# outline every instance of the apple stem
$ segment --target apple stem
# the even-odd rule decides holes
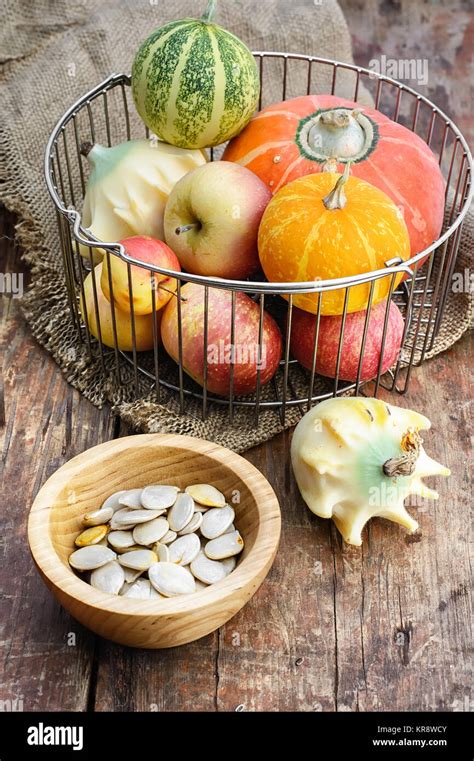
[[[173,291],[159,283],[158,284],[157,290],[163,290],[168,293],[172,296],[177,297],[177,292]],[[181,301],[186,302],[187,298],[181,296]]]
[[[178,235],[189,231],[192,229],[200,229],[201,226],[200,223],[195,222],[197,223],[192,223],[185,225],[180,226],[175,229],[175,234]]]
[[[158,290],[163,290],[168,293],[172,295],[176,295],[176,292],[171,290],[168,288],[167,288],[160,283],[158,283]]]

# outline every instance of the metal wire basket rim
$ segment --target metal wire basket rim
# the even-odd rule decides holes
[[[410,268],[446,242],[462,223],[468,211],[474,192],[474,186],[470,181],[468,193],[456,219],[442,235],[428,247],[406,261],[399,265],[350,277],[320,281],[315,285],[308,287],[308,282],[275,283],[215,278],[170,270],[147,263],[146,269],[169,277],[181,278],[194,283],[231,290],[245,290],[249,292],[290,293],[316,293],[365,283],[398,272],[414,276]],[[143,263],[127,254],[123,246],[117,242],[104,242],[94,237],[91,232],[82,226],[80,212],[75,209],[65,207],[58,195],[52,181],[50,164],[53,159],[53,148],[57,143],[60,134],[79,109],[105,91],[119,84],[131,84],[130,74],[114,73],[75,101],[58,120],[47,142],[44,165],[44,173],[48,191],[58,211],[73,223],[74,238],[84,246],[91,248],[100,247],[130,264],[143,267]],[[472,157],[466,141],[456,124],[440,109],[427,98],[394,79],[372,71],[366,68],[329,59],[296,53],[286,53],[274,51],[253,51],[253,55],[261,58],[272,57],[326,64],[338,68],[348,69],[388,83],[412,95],[429,106],[433,112],[439,114],[454,132],[457,140],[463,145],[465,159],[472,175],[473,169]]]
[[[400,264],[369,272],[337,279],[314,281],[305,281],[294,283],[275,283],[269,282],[229,280],[213,277],[197,275],[183,271],[176,271],[158,267],[150,263],[144,264],[143,261],[125,253],[125,249],[122,244],[103,244],[97,241],[101,248],[129,263],[159,274],[209,287],[240,291],[244,290],[248,292],[279,294],[303,293],[315,293],[336,290],[347,287],[355,286],[374,281],[380,278],[404,273],[411,279],[414,273],[404,262]],[[74,219],[74,236],[78,242],[91,248],[96,247],[79,233],[80,213],[71,211],[69,216],[70,220]]]

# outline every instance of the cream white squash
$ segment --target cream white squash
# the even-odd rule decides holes
[[[295,429],[291,446],[291,455],[294,474],[304,501],[312,512],[323,518],[332,518],[346,542],[358,546],[362,544],[361,532],[368,520],[376,515],[403,525],[412,533],[418,529],[418,524],[406,510],[404,500],[409,494],[437,500],[438,494],[423,484],[422,477],[437,475],[450,476],[450,470],[432,459],[424,451],[419,431],[429,429],[432,424],[426,417],[416,412],[390,405],[381,400],[362,397],[329,399],[317,405],[304,416]]]
[[[193,169],[206,163],[205,154],[199,150],[187,150],[168,145],[155,139],[127,141],[112,147],[84,144],[81,149],[91,166],[82,213],[82,225],[87,228],[101,241],[114,242],[137,235],[150,236],[164,241],[163,221],[165,206],[172,188],[183,176]],[[100,249],[94,249],[95,262],[102,260],[103,253]],[[81,255],[89,259],[90,249],[81,245]]]

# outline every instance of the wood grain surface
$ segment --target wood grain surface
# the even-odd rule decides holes
[[[46,478],[67,460],[88,447],[130,433],[108,408],[97,410],[68,385],[51,359],[35,342],[20,315],[17,298],[2,297],[0,307],[2,358],[0,417],[2,441],[2,508],[0,608],[0,701],[22,701],[23,710],[128,711],[196,710],[401,711],[472,711],[472,626],[469,555],[472,457],[472,338],[467,336],[446,353],[413,372],[409,394],[389,401],[421,410],[434,424],[424,443],[429,454],[452,469],[451,479],[430,479],[441,495],[437,503],[421,503],[412,508],[422,528],[422,540],[411,543],[402,528],[381,519],[370,522],[362,549],[344,546],[332,523],[313,516],[303,504],[291,474],[289,456],[291,432],[283,433],[245,455],[270,481],[279,499],[283,516],[282,544],[271,573],[252,600],[225,627],[195,643],[163,651],[130,650],[95,636],[69,616],[46,589],[34,567],[26,543],[26,520],[33,498]],[[452,15],[446,16],[446,2],[340,0],[354,37],[356,60],[365,66],[373,52],[407,57],[413,43],[433,53],[429,93],[472,135],[467,89],[466,6],[459,0]],[[14,218],[5,213],[0,215],[1,272],[19,272],[22,266],[14,244]]]

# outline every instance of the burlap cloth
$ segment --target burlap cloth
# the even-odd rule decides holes
[[[3,6],[0,34],[1,119],[0,198],[6,207],[17,214],[16,238],[31,269],[31,286],[21,305],[35,337],[50,352],[70,382],[98,407],[110,400],[117,412],[137,430],[152,432],[175,432],[204,437],[240,452],[272,437],[283,428],[280,414],[273,409],[262,412],[257,426],[252,409],[237,408],[232,426],[224,409],[211,405],[206,421],[201,420],[201,402],[186,400],[186,413],[180,416],[177,395],[163,390],[160,405],[145,378],[141,380],[140,399],[135,401],[134,388],[118,386],[112,371],[113,359],[107,359],[104,373],[97,361],[91,361],[75,333],[68,308],[54,207],[47,193],[43,176],[43,157],[46,141],[56,120],[74,100],[114,71],[130,71],[132,57],[141,40],[165,21],[186,16],[200,16],[207,0],[108,0],[107,4],[96,0],[41,0],[16,2]],[[321,3],[311,0],[219,0],[219,21],[256,50],[285,50],[352,62],[350,37],[341,11],[335,0],[325,0]],[[444,322],[429,357],[449,347],[468,329],[473,311],[470,293],[450,293]],[[468,268],[473,245],[474,225],[472,214],[466,220],[457,269]],[[351,97],[354,84],[350,74],[338,73],[338,94]],[[292,392],[307,389],[307,374],[301,370],[291,374]],[[281,99],[281,80],[267,81],[265,89],[269,101]],[[302,412],[297,406],[288,409],[285,428],[297,422]],[[329,74],[315,82],[315,91],[329,91]],[[362,87],[359,100],[370,103],[370,98]],[[164,364],[163,373],[171,378],[175,371]],[[325,381],[317,381],[323,389]]]

